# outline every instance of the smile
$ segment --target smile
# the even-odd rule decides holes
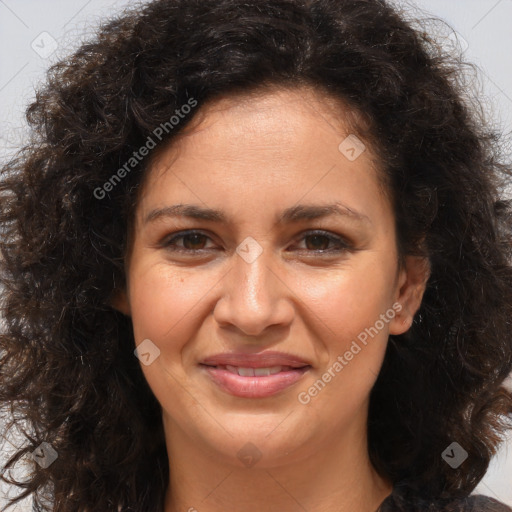
[[[228,365],[211,366],[203,364],[201,366],[213,382],[224,391],[234,396],[248,398],[262,398],[274,395],[298,382],[311,367],[308,365],[298,368],[294,368],[290,366],[279,366],[252,368],[253,367],[239,367]]]
[[[276,366],[260,368],[244,367],[240,367],[229,365],[221,366],[216,366],[217,369],[224,369],[229,371],[235,374],[246,377],[259,376],[264,376],[273,375],[281,372],[288,371],[292,370],[293,368],[289,366]]]

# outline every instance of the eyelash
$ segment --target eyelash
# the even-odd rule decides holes
[[[313,230],[311,231],[304,232],[299,240],[304,240],[308,237],[315,236],[319,236],[327,239],[338,246],[334,249],[324,249],[314,250],[302,249],[302,250],[312,254],[329,255],[336,254],[352,250],[355,248],[344,238],[322,230]],[[163,241],[162,246],[163,247],[173,252],[183,253],[192,255],[207,252],[208,252],[212,249],[188,249],[176,246],[176,241],[181,239],[182,241],[186,236],[193,235],[199,235],[211,240],[211,237],[201,231],[195,230],[190,230],[177,233]]]

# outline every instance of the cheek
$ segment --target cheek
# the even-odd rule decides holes
[[[322,346],[322,364],[309,386],[301,388],[301,399],[311,400],[309,411],[321,421],[329,421],[341,428],[357,416],[357,412],[366,405],[368,397],[382,366],[387,344],[389,324],[381,321],[380,316],[390,309],[385,283],[375,275],[357,274],[344,274],[319,281],[314,279],[305,289],[301,298],[310,310],[310,318],[320,319],[315,336]]]
[[[151,339],[160,346],[170,339],[178,340],[183,338],[177,335],[201,313],[202,307],[208,296],[208,292],[217,281],[206,273],[199,272],[181,271],[162,264],[158,264],[151,267],[143,268],[134,272],[130,284],[130,300],[135,338],[137,342],[146,338]]]
[[[358,269],[352,268],[319,276],[313,276],[309,279],[302,281],[299,288],[301,300],[323,324],[333,344],[343,347],[347,342],[355,338],[368,327],[373,326],[380,316],[390,308],[390,291],[392,284],[389,279],[389,274],[382,269],[375,266],[370,267]]]

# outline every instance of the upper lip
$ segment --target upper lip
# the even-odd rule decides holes
[[[295,368],[301,368],[306,366],[310,366],[310,364],[298,356],[274,351],[268,351],[254,354],[230,353],[221,353],[210,356],[203,360],[202,364],[210,366],[228,365],[245,368],[261,368],[277,366],[289,366]]]

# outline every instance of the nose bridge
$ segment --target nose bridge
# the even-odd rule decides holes
[[[238,254],[234,261],[233,283],[230,291],[236,303],[242,305],[254,314],[262,314],[269,309],[271,301],[275,299],[271,278],[270,266],[272,262],[268,251],[261,250],[261,254],[256,254],[255,248],[251,248],[250,258],[246,258],[242,255]]]
[[[259,334],[270,325],[290,323],[292,316],[292,306],[288,303],[285,292],[286,288],[278,280],[273,269],[273,255],[269,249],[264,250],[259,244],[255,244],[253,240],[241,242],[237,249],[237,254],[233,254],[233,265],[230,272],[226,275],[223,292],[220,302],[215,309],[216,318],[218,322],[232,324],[245,333],[255,335]]]

